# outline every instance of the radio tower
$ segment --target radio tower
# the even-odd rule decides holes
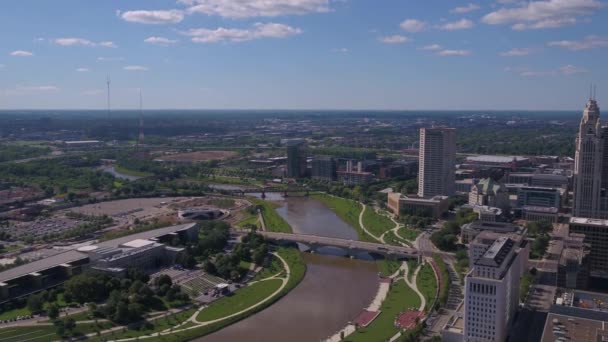
[[[142,92],[140,87],[139,93],[139,97],[140,103],[139,102],[140,107],[139,128],[139,132],[137,140],[136,149],[137,152],[139,152],[140,148],[143,143],[144,139],[144,132],[143,109]]]

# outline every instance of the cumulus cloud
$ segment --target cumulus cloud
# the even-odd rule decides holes
[[[531,69],[524,67],[509,67],[505,68],[505,71],[510,72],[514,72],[520,76],[525,77],[539,77],[556,76],[565,75],[565,76],[583,73],[587,73],[589,71],[587,69],[569,64],[555,69],[543,70],[537,70]]]
[[[430,51],[434,51],[441,50],[442,48],[440,45],[436,44],[432,44],[428,45],[418,48],[420,50]]]
[[[471,54],[471,51],[469,50],[459,50],[449,49],[445,49],[438,52],[437,51],[437,55],[442,56],[467,56]]]
[[[121,61],[125,60],[124,59],[123,57],[99,57],[98,56],[97,61],[104,62]]]
[[[474,24],[471,20],[466,19],[462,19],[454,22],[449,22],[442,25],[438,26],[439,29],[444,30],[450,31],[467,29],[471,28],[475,25]]]
[[[406,19],[400,23],[400,27],[405,31],[414,33],[415,32],[420,32],[426,30],[427,26],[426,22],[415,19]]]
[[[149,70],[147,67],[138,65],[128,65],[130,66],[125,66],[123,69],[127,71],[147,71]]]
[[[452,13],[457,13],[459,14],[471,12],[480,9],[480,6],[476,4],[470,3],[464,6],[458,7],[457,7],[449,11]]]
[[[525,56],[530,54],[534,51],[533,50],[529,48],[514,48],[507,51],[502,52],[501,51],[500,56],[507,57],[514,57]]]
[[[94,42],[88,39],[68,37],[69,38],[61,38],[53,39],[52,42],[57,45],[64,46],[79,46],[94,47],[98,46],[111,48],[115,48],[117,47],[115,43],[110,41]]]
[[[144,42],[151,44],[160,45],[164,45],[164,46],[178,43],[178,41],[162,37],[158,37],[152,36],[154,37],[149,37],[144,40]]]
[[[124,20],[128,22],[146,24],[175,24],[181,22],[184,18],[184,12],[180,10],[134,10],[136,11],[117,12],[117,15]]]
[[[330,4],[330,0],[274,0],[270,1],[266,0],[178,0],[179,3],[189,6],[186,11],[189,13],[201,13],[207,15],[218,16],[228,18],[274,17],[288,15],[300,15],[310,13],[325,13],[331,11]]]
[[[204,28],[196,29],[191,29],[180,33],[190,37],[193,42],[200,43],[235,42],[241,42],[265,38],[284,38],[303,33],[301,29],[278,23],[255,23],[251,28],[245,29],[225,28],[221,27],[214,29],[208,29]]]
[[[11,56],[18,57],[29,57],[34,56],[34,53],[29,51],[21,50],[15,50],[10,53]]]
[[[584,50],[598,48],[608,47],[608,39],[599,36],[591,35],[579,41],[570,40],[552,41],[546,44],[549,46],[555,47],[559,47],[574,51]]]
[[[389,36],[381,37],[379,39],[380,42],[388,44],[399,44],[409,42],[411,39],[407,37],[400,35],[393,35]]]
[[[76,71],[79,72],[89,72],[90,70],[89,68],[81,67],[82,68],[77,68]]]
[[[517,30],[536,29],[555,28],[575,24],[577,17],[589,15],[604,6],[599,0],[544,0],[540,1],[521,2],[514,7],[504,7],[497,10],[486,15],[482,18],[482,22],[493,25],[512,24],[512,29]]]

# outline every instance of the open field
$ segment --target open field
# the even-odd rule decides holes
[[[433,302],[436,295],[437,287],[437,282],[432,267],[428,264],[422,265],[422,267],[417,276],[416,285],[421,293],[422,293],[426,300],[426,306],[425,310],[429,310]]]
[[[420,232],[421,231],[406,227],[402,227],[397,231],[400,237],[405,238],[405,239],[410,241],[414,241],[420,233]]]
[[[280,232],[291,233],[292,231],[290,226],[275,210],[276,204],[264,200],[256,199],[252,199],[252,204],[261,206],[261,211],[264,222],[267,230],[273,232]]]
[[[233,151],[197,151],[195,152],[183,153],[168,155],[161,156],[155,159],[160,161],[175,162],[198,162],[214,160],[222,160],[234,157],[238,154]]]
[[[368,230],[373,234],[377,236],[381,236],[385,232],[395,227],[395,225],[390,219],[375,212],[373,208],[367,207],[363,215],[363,223],[367,230]]]
[[[394,326],[394,322],[398,315],[402,312],[412,308],[418,308],[420,305],[420,297],[407,285],[402,278],[393,284],[387,297],[380,308],[381,312],[379,316],[368,326],[360,329],[343,340],[352,342],[361,341],[365,341],[369,342],[376,341],[387,341],[400,330]]]

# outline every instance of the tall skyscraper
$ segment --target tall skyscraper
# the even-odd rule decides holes
[[[333,157],[327,156],[321,156],[315,157],[312,161],[312,169],[311,175],[313,179],[325,181],[334,181],[336,178],[336,173],[337,169],[336,165],[336,161]]]
[[[456,138],[456,130],[453,128],[421,128],[420,133],[419,156],[419,178],[418,197],[430,197],[438,195],[453,195],[455,191],[455,174]]]
[[[294,178],[298,178],[304,176],[306,172],[306,158],[303,139],[288,139],[286,145],[287,143],[287,177]]]
[[[606,137],[607,127],[602,128],[600,121],[600,111],[595,98],[590,98],[583,112],[583,116],[580,123],[575,145],[574,187],[573,216],[577,217],[598,218],[602,217],[600,199],[604,183],[608,182],[608,179],[602,179],[604,175],[608,170],[604,168],[604,162],[608,162],[604,157],[604,146],[608,138]]]

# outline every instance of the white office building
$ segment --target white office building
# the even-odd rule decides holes
[[[424,198],[436,196],[452,196],[455,192],[455,173],[456,141],[456,130],[453,128],[421,128],[420,133],[419,156],[419,185],[418,196]]]
[[[521,262],[520,258],[521,250],[516,241],[504,236],[497,239],[472,265],[472,269],[465,278],[464,321],[463,341],[478,342],[505,341],[508,334],[508,330],[518,306]]]

